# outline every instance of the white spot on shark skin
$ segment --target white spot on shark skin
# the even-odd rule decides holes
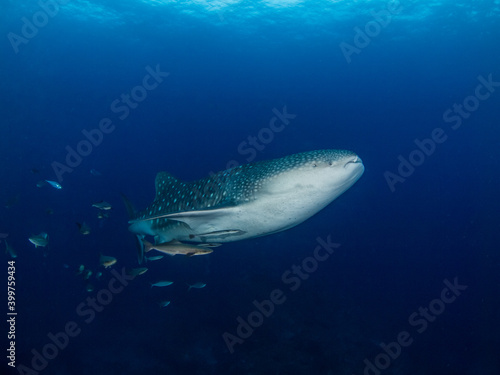
[[[363,175],[364,167],[360,158],[354,152],[339,150],[320,150],[290,155],[283,158],[239,166],[191,183],[184,183],[165,172],[158,173],[156,180],[156,197],[152,204],[136,219],[131,221],[130,231],[137,234],[157,236],[163,242],[173,240],[199,242],[209,241],[214,242],[229,242],[271,234],[288,229],[304,221],[325,207],[353,185]],[[217,238],[217,234],[211,236],[195,236],[200,233],[231,233],[233,235]],[[169,181],[169,185],[163,185],[163,181]]]

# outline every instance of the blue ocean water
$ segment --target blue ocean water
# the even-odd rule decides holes
[[[5,314],[12,305],[17,315],[5,315],[2,373],[29,374],[434,374],[451,375],[500,374],[500,326],[498,319],[500,283],[498,169],[500,94],[499,1],[277,1],[145,1],[48,0],[19,2],[10,0],[0,4],[0,72],[1,166],[0,249],[7,243],[15,250],[15,306],[3,293]],[[182,180],[195,180],[233,166],[318,149],[347,149],[356,152],[364,161],[365,173],[355,185],[325,209],[295,228],[271,236],[225,244],[206,257],[169,257],[147,263],[148,272],[129,280],[123,272],[138,266],[134,238],[128,231],[128,215],[119,193],[123,193],[141,210],[153,201],[155,173],[165,170]],[[28,238],[42,232],[49,233],[49,246],[35,248]],[[113,206],[101,219],[92,204],[103,199]],[[98,264],[100,254],[116,257],[118,262],[107,270]],[[312,260],[318,245],[330,253],[326,260]],[[6,253],[1,278],[8,284],[10,255]],[[159,280],[173,280],[171,287],[151,288],[149,284]],[[59,182],[63,189],[36,185],[45,180]],[[92,230],[82,236],[76,224],[86,222]],[[201,289],[186,287],[196,282],[207,284]],[[169,305],[160,309],[159,301],[170,301]]]

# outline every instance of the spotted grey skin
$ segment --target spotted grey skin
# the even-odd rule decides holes
[[[135,234],[156,236],[157,241],[163,242],[175,239],[182,241],[203,242],[228,242],[270,234],[290,228],[305,220],[326,206],[356,182],[363,173],[364,168],[360,158],[353,152],[342,150],[318,150],[288,156],[278,159],[247,164],[217,173],[212,176],[193,182],[182,182],[165,172],[158,173],[156,180],[156,197],[152,204],[130,221],[131,225],[129,229]]]

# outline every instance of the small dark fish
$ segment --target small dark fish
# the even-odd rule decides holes
[[[115,264],[117,261],[117,259],[113,257],[109,256],[106,256],[101,254],[100,257],[100,264],[104,266],[106,268],[108,268]]]
[[[12,258],[16,258],[17,256],[17,252],[8,244],[6,240],[5,241],[6,249],[6,253],[8,253],[11,257]]]
[[[206,283],[201,282],[197,282],[197,283],[190,285],[191,284],[187,284],[189,288],[188,287],[188,291],[193,288],[198,289],[204,288],[206,285]]]
[[[37,247],[41,246],[42,247],[48,246],[47,245],[49,241],[49,237],[47,233],[43,232],[42,232],[38,235],[37,235],[29,237],[29,241]]]
[[[168,286],[174,283],[171,281],[158,281],[160,282],[153,283],[152,282],[151,287],[163,287]]]
[[[83,271],[83,276],[84,280],[88,280],[92,275],[93,274],[92,270],[91,270],[88,269]]]
[[[144,268],[135,268],[130,270],[125,273],[130,276],[136,276],[141,275],[148,271],[148,268],[142,267]]]
[[[167,306],[172,302],[170,301],[160,301],[159,304],[161,308],[163,308]]]
[[[82,223],[78,223],[77,221],[76,225],[78,226],[79,230],[82,235],[86,235],[90,234],[90,230],[91,230],[89,226],[84,222]]]
[[[5,204],[5,208],[10,208],[19,202],[19,194],[16,195],[8,199]]]
[[[62,189],[62,186],[58,183],[54,181],[46,180],[45,180],[46,182],[56,189]]]
[[[97,215],[98,218],[101,219],[105,219],[109,218],[109,214],[107,212],[99,211]]]
[[[103,200],[99,202],[97,202],[92,204],[92,207],[99,208],[97,209],[104,210],[108,210],[112,209],[112,205],[107,202]]]

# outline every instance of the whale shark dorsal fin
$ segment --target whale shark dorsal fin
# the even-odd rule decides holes
[[[168,196],[175,196],[175,193],[179,190],[179,186],[184,185],[183,183],[169,173],[167,172],[159,172],[156,176],[155,182],[156,194],[155,200],[158,200],[163,197]]]

